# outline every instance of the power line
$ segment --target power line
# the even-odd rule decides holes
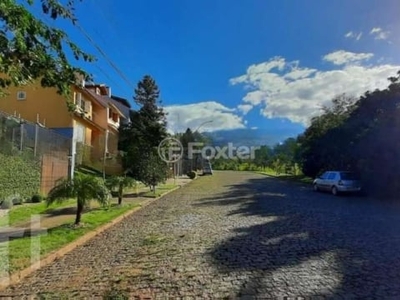
[[[97,44],[83,28],[77,22],[76,26],[90,43],[92,44],[105,59],[110,65],[121,77],[133,90],[135,87],[125,75],[118,67]]]

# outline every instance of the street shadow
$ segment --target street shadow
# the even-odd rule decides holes
[[[311,191],[307,186],[295,185],[282,181],[265,177],[249,179],[246,182],[223,187],[229,191],[215,197],[203,199],[194,205],[199,206],[226,206],[226,216],[242,216],[243,225],[232,230],[233,237],[225,240],[209,252],[209,259],[220,271],[228,276],[233,272],[250,274],[248,280],[239,287],[238,297],[251,296],[249,297],[319,296],[331,298],[365,298],[394,299],[400,297],[400,212],[376,203],[365,203],[349,198],[336,197]],[[251,224],[250,216],[261,217],[262,221],[257,224]]]

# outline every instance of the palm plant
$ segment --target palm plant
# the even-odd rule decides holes
[[[47,207],[56,202],[58,203],[71,198],[77,198],[77,207],[75,225],[80,225],[81,217],[85,206],[87,206],[91,200],[95,200],[104,205],[108,203],[109,197],[109,191],[101,178],[89,175],[77,173],[72,180],[64,179],[60,180],[54,188],[50,191],[46,200]]]
[[[118,202],[118,206],[122,204],[122,200],[124,193],[125,188],[135,187],[137,183],[133,178],[125,176],[113,176],[108,179],[106,184],[110,190],[117,189]]]

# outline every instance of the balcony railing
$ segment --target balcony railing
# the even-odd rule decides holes
[[[97,147],[90,146],[82,143],[77,143],[76,148],[76,153],[75,162],[77,166],[86,166],[101,172],[105,171],[108,175],[117,175],[123,173],[122,162],[121,158],[118,152],[110,153],[104,155],[103,150]]]
[[[108,124],[114,126],[115,128],[119,128],[120,124],[120,123],[121,122],[117,121],[112,120],[114,119],[108,118]]]

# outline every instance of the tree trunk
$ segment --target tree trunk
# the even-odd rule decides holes
[[[118,205],[121,205],[122,203],[123,193],[123,189],[122,185],[119,186],[118,197]]]
[[[81,201],[78,200],[76,216],[75,225],[79,225],[81,220],[81,216],[84,208],[84,206]]]

